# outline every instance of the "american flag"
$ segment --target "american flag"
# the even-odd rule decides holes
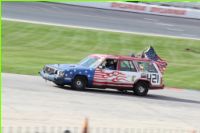
[[[163,72],[164,72],[167,66],[167,62],[159,57],[156,52],[152,46],[150,46],[149,49],[144,52],[146,58],[151,59],[149,60],[155,61],[162,73]]]
[[[157,54],[152,46],[151,45],[147,51],[146,50],[144,54],[145,54],[147,58],[151,60],[156,61],[160,60],[160,58]]]
[[[128,87],[132,87],[132,82],[128,81],[126,75],[118,71],[112,71],[108,72],[108,71],[106,72],[102,70],[97,68],[95,71],[93,83],[95,85],[104,85],[117,86]]]

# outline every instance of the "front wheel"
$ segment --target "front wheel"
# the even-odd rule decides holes
[[[144,82],[140,82],[138,83],[137,83],[133,90],[136,95],[139,96],[146,96],[148,92],[148,84]]]
[[[86,79],[85,78],[81,76],[77,76],[77,78],[76,76],[72,83],[71,88],[72,86],[72,89],[80,90],[84,90],[86,86]]]

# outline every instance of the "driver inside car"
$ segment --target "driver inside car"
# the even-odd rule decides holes
[[[116,70],[117,62],[117,60],[106,60],[105,67],[106,70]]]

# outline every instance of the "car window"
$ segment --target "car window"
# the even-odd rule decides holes
[[[119,62],[115,59],[106,59],[106,61],[105,59],[101,65],[103,68],[103,69],[110,70],[116,70],[117,68],[117,62]]]
[[[81,61],[80,61],[79,65],[86,67],[92,67],[96,65],[100,60],[100,58],[96,57],[86,57],[86,58]]]
[[[155,67],[153,63],[149,62],[138,62],[138,65],[141,71],[145,72],[158,73],[158,72]]]
[[[132,61],[127,60],[124,60],[120,61],[120,71],[129,71],[136,72],[136,69]]]

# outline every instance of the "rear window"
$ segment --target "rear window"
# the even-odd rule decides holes
[[[158,73],[158,72],[155,67],[153,63],[149,62],[138,62],[138,65],[141,71],[146,72],[154,73]]]
[[[124,60],[120,61],[120,71],[129,71],[136,72],[136,69],[133,63],[132,62],[132,61],[127,60]]]

